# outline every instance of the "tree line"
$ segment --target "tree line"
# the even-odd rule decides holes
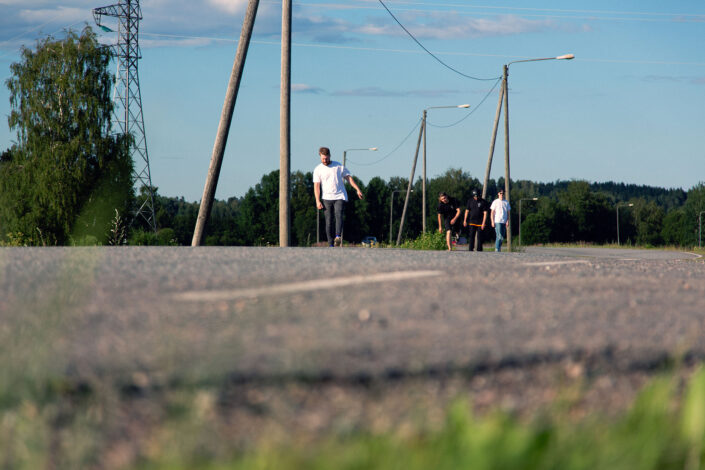
[[[130,136],[111,134],[112,103],[109,95],[114,77],[108,71],[110,52],[98,44],[95,33],[87,26],[80,35],[69,30],[60,41],[51,37],[38,41],[35,49],[22,48],[20,62],[11,65],[9,125],[18,134],[18,142],[0,153],[0,245],[190,244],[198,212],[198,203],[159,195],[154,187],[157,234],[140,219],[131,220],[131,216],[150,192],[144,187],[135,195],[132,163],[129,152]],[[692,246],[698,244],[701,214],[705,209],[705,186],[701,183],[687,191],[616,183],[511,181],[511,225],[514,236],[520,231],[523,244],[573,242]],[[215,202],[205,232],[204,245],[278,245],[279,171],[269,173],[243,196]],[[362,200],[351,199],[346,208],[345,240],[353,243],[368,235],[384,241],[396,240],[408,181],[401,177],[373,178],[366,184],[356,178],[366,197]],[[290,230],[292,246],[310,246],[323,237],[323,216],[315,207],[311,173],[295,172],[291,175]],[[427,230],[436,230],[436,195],[442,190],[466,204],[473,189],[482,189],[480,181],[460,169],[452,169],[427,181]],[[421,181],[417,179],[411,192],[402,239],[414,239],[422,232]],[[486,187],[490,202],[505,181],[501,178]],[[495,236],[490,228],[484,239],[490,240]]]
[[[705,185],[700,183],[688,191],[619,183],[589,183],[585,181],[560,181],[552,183],[537,183],[529,181],[511,181],[512,231],[516,237],[519,233],[519,203],[521,199],[521,242],[525,244],[585,242],[599,244],[617,243],[617,217],[619,217],[620,243],[645,246],[692,246],[698,244],[699,212],[705,210]],[[279,170],[266,175],[242,197],[215,202],[211,216],[205,230],[204,245],[278,245],[278,196]],[[358,243],[365,236],[371,235],[384,242],[389,242],[391,227],[392,241],[396,241],[408,183],[408,179],[393,177],[386,181],[375,176],[366,184],[355,178],[366,196],[362,201],[351,197],[346,207],[344,237],[347,242]],[[291,242],[293,246],[312,246],[319,240],[325,241],[323,215],[316,208],[313,193],[312,173],[294,172],[291,177]],[[451,169],[427,182],[427,230],[437,230],[436,206],[438,193],[443,190],[465,205],[470,198],[472,189],[482,190],[482,182],[460,169]],[[161,227],[170,227],[177,244],[190,245],[198,210],[198,203],[156,195],[157,224]],[[412,187],[402,239],[418,237],[422,232],[421,182],[418,178]],[[487,194],[490,201],[495,197],[498,188],[504,188],[504,178],[488,182]],[[494,232],[488,227],[485,239],[492,240]]]

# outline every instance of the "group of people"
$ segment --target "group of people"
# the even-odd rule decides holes
[[[353,179],[349,170],[338,162],[331,160],[330,148],[322,147],[318,150],[321,163],[314,169],[313,175],[314,191],[317,209],[324,209],[327,242],[329,246],[342,246],[344,208],[348,198],[345,186],[345,180],[354,188],[359,199],[363,199],[363,193]],[[506,226],[511,205],[504,198],[504,191],[500,189],[496,200],[490,205],[480,196],[477,190],[473,189],[464,214],[462,226],[467,228],[469,251],[482,251],[482,234],[489,214],[490,222],[496,233],[495,251],[501,251],[502,242],[506,237]],[[445,229],[447,249],[452,250],[451,239],[452,232],[460,232],[459,220],[462,209],[458,200],[441,191],[437,210],[438,218],[438,230],[442,233]]]
[[[509,202],[504,199],[504,191],[500,189],[496,198],[491,205],[480,196],[477,190],[473,188],[472,197],[468,200],[464,214],[462,227],[467,229],[468,237],[468,251],[483,251],[483,243],[482,236],[489,216],[491,226],[495,229],[496,236],[495,245],[495,251],[501,251],[502,242],[506,237],[506,227],[509,216],[510,208]],[[439,202],[437,210],[438,220],[438,230],[440,234],[445,230],[447,250],[452,250],[451,238],[452,233],[461,231],[459,220],[461,212],[460,202],[454,198],[442,191],[439,195]]]

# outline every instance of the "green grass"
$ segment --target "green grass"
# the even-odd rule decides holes
[[[422,234],[415,239],[407,240],[401,243],[400,248],[419,250],[447,250],[445,235],[444,233],[440,233],[436,231],[431,231]]]
[[[225,469],[267,469],[356,470],[360,469],[401,470],[512,469],[608,470],[682,469],[691,470],[703,468],[703,440],[705,436],[705,374],[702,370],[693,376],[684,392],[679,395],[675,379],[657,378],[640,394],[630,410],[621,416],[613,419],[589,417],[577,422],[562,414],[546,415],[525,423],[507,414],[496,412],[483,417],[475,417],[463,401],[452,406],[442,427],[434,432],[418,433],[410,437],[400,438],[390,435],[372,435],[366,434],[337,437],[298,446],[261,446],[243,454],[223,459],[200,459],[193,456],[166,456],[138,467],[145,470],[188,469],[218,470]]]
[[[521,418],[498,410],[477,417],[466,400],[457,401],[448,410],[443,425],[432,429],[422,426],[403,433],[349,432],[301,442],[293,428],[288,442],[259,442],[247,448],[235,449],[217,421],[217,392],[195,389],[166,392],[158,412],[152,410],[143,429],[110,425],[123,412],[111,392],[92,391],[82,395],[73,390],[56,390],[54,399],[38,402],[29,399],[3,409],[0,421],[0,463],[3,468],[23,469],[54,468],[60,469],[115,468],[146,470],[304,469],[319,470],[349,470],[374,469],[385,470],[528,469],[593,470],[704,469],[705,407],[705,372],[701,368],[684,385],[674,374],[653,379],[641,392],[629,410],[616,417],[597,415],[577,418],[567,409],[558,405],[530,418]],[[140,444],[131,448],[114,444],[127,437]]]

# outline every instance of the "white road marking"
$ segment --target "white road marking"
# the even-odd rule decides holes
[[[223,290],[203,291],[189,291],[176,294],[175,298],[179,300],[200,302],[215,301],[224,301],[242,298],[248,298],[322,290],[339,287],[372,283],[400,281],[416,278],[445,275],[443,271],[424,270],[420,271],[401,271],[327,279],[321,279],[268,286],[264,287]]]
[[[533,262],[523,263],[524,266],[549,266],[569,264],[590,264],[590,261],[586,260],[567,260],[565,261],[557,261],[537,262]]]

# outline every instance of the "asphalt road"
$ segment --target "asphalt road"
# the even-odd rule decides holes
[[[63,376],[78,380],[105,377],[139,386],[181,383],[216,384],[223,379],[236,386],[273,388],[287,382],[357,387],[377,383],[455,382],[455,390],[470,387],[488,405],[502,400],[503,390],[525,399],[532,389],[542,397],[548,386],[560,381],[554,370],[569,378],[609,378],[604,393],[615,393],[623,385],[619,377],[647,376],[674,357],[697,362],[705,356],[705,263],[695,254],[671,251],[643,250],[531,248],[515,253],[437,252],[352,248],[160,247],[119,247],[111,248],[0,248],[0,351],[11,356],[17,372]]]

